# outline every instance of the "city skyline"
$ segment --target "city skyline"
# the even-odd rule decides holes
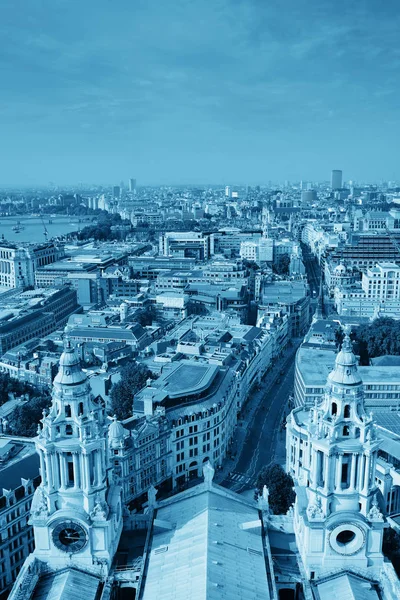
[[[331,169],[342,168],[345,180],[397,180],[396,143],[400,128],[397,97],[400,54],[396,44],[400,15],[393,0],[383,6],[374,0],[355,7],[343,2],[297,2],[289,0],[285,3],[229,0],[207,1],[198,6],[185,0],[160,2],[120,2],[116,8],[104,0],[82,6],[76,2],[44,0],[39,6],[5,2],[0,10],[3,45],[1,63],[3,91],[0,103],[0,128],[3,140],[1,184],[42,185],[49,181],[66,184],[81,181],[119,181],[122,173],[148,185],[236,180],[238,172],[242,181],[252,183],[285,180],[328,180]]]

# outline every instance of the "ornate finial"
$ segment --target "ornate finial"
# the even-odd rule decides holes
[[[377,499],[375,495],[372,501],[372,505],[367,515],[367,519],[371,521],[375,521],[382,522],[384,519],[382,514],[379,508]]]
[[[350,352],[352,352],[352,345],[350,337],[351,330],[350,326],[346,324],[343,328],[344,337],[342,345],[342,350],[346,350]]]
[[[72,345],[68,334],[65,330],[63,334],[62,333],[62,338],[64,347],[64,351],[68,351],[68,350],[72,349]]]

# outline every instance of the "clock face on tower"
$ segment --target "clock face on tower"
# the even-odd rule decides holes
[[[349,556],[358,553],[365,543],[365,532],[359,527],[352,523],[343,523],[338,525],[330,532],[329,539],[330,546],[336,553]]]
[[[82,550],[86,545],[88,541],[88,535],[86,530],[83,526],[76,522],[71,520],[66,520],[58,523],[54,528],[52,534],[53,541],[56,547],[61,550],[68,553],[76,553]]]

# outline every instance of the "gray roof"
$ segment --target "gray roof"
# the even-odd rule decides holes
[[[22,485],[21,484],[21,478],[28,479],[33,479],[39,475],[39,457],[36,452],[23,458],[17,462],[13,462],[10,466],[0,470],[0,493],[2,489],[12,490]]]
[[[98,578],[89,574],[73,569],[68,569],[54,573],[44,577],[40,578],[33,595],[33,600],[75,600],[79,597],[79,600],[95,600],[100,582]]]
[[[207,487],[201,485],[163,502],[156,512],[151,540],[147,570],[145,574],[143,600],[151,600],[158,598],[165,600],[209,600],[223,598],[234,598],[238,600],[270,599],[258,510],[253,504],[218,486]]]

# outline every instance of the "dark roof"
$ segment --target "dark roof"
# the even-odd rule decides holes
[[[400,356],[390,355],[383,355],[385,356],[376,357],[371,359],[370,361],[372,366],[400,366]]]
[[[35,451],[35,453],[27,456],[5,468],[0,471],[0,493],[3,488],[9,490],[13,490],[21,485],[21,478],[33,480],[39,473],[39,457]]]

